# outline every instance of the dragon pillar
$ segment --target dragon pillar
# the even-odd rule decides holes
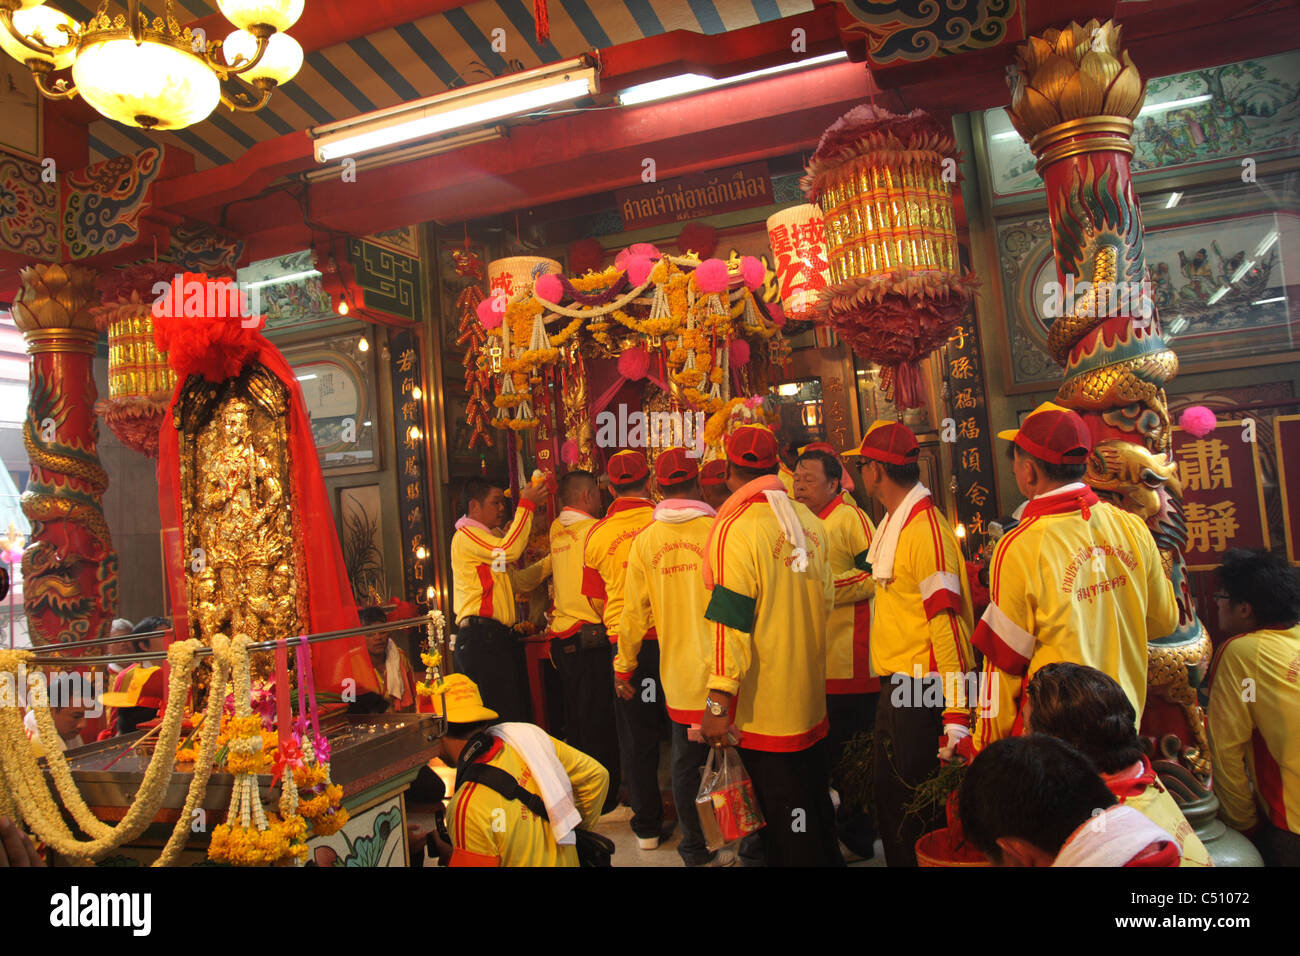
[[[1177,358],[1164,342],[1152,302],[1143,251],[1144,230],[1130,175],[1131,134],[1145,95],[1144,83],[1120,41],[1120,29],[1112,20],[1049,30],[1019,46],[1009,74],[1011,122],[1033,151],[1046,189],[1059,286],[1051,300],[1063,303],[1049,331],[1049,349],[1065,373],[1057,401],[1082,414],[1096,441],[1086,480],[1100,496],[1140,516],[1151,530],[1178,598],[1179,624],[1174,633],[1149,639],[1149,692],[1142,731],[1157,738],[1163,756],[1182,758],[1197,773],[1209,774],[1208,744],[1196,692],[1209,660],[1210,641],[1195,614],[1182,553],[1186,542],[1181,486],[1173,460],[1165,387],[1178,371]]]
[[[11,311],[32,355],[28,414],[23,426],[25,446],[32,465],[28,487],[21,499],[22,509],[33,525],[32,542],[23,555],[24,602],[33,644],[64,644],[107,637],[117,610],[117,558],[103,513],[102,496],[109,482],[97,455],[96,387],[92,370],[98,333],[89,308],[97,301],[94,270],[55,264],[24,268],[21,273],[22,286]]]

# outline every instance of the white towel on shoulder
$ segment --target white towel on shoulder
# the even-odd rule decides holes
[[[868,550],[867,560],[872,569],[872,577],[877,581],[887,583],[892,581],[894,576],[894,564],[901,532],[912,510],[922,499],[932,494],[922,483],[917,482],[894,511],[887,514],[872,540]]]
[[[792,505],[790,497],[783,491],[769,491],[763,492],[774,514],[782,532],[794,548],[794,553],[791,569],[798,573],[806,572],[808,564],[806,541],[803,527]]]
[[[1137,810],[1123,805],[1114,805],[1080,826],[1066,842],[1051,865],[1055,867],[1123,867],[1150,845],[1164,841],[1175,843],[1173,837]]]
[[[490,726],[488,733],[501,739],[515,750],[528,767],[537,783],[557,845],[574,845],[576,841],[575,829],[581,825],[582,817],[576,807],[571,780],[556,753],[550,736],[537,725],[520,722],[507,722]]]

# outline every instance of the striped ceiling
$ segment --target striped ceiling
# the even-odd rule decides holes
[[[713,35],[802,13],[814,8],[809,0],[549,0],[550,41],[537,43],[531,4],[528,0],[480,0],[465,6],[309,53],[296,79],[275,93],[268,107],[254,114],[231,113],[221,106],[209,119],[189,129],[167,133],[150,133],[102,119],[89,126],[91,162],[134,151],[160,142],[192,152],[199,170],[228,163],[261,141],[439,93],[449,88],[511,71],[516,59],[528,68],[678,29]],[[185,22],[215,13],[216,0],[174,0],[177,18]],[[54,5],[83,20],[89,18],[94,0],[53,0]],[[490,36],[497,27],[505,30],[506,54],[493,52]],[[146,0],[145,7],[162,5],[160,0]],[[312,3],[308,0],[304,16],[310,18]],[[365,0],[357,0],[357,10],[364,10]]]

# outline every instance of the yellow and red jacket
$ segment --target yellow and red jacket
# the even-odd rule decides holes
[[[1143,757],[1140,763],[1126,772],[1113,774],[1102,774],[1102,778],[1120,803],[1137,810],[1172,836],[1180,851],[1182,867],[1212,867],[1213,863],[1206,848],[1174,799],[1163,786],[1147,758]]]
[[[880,679],[870,671],[869,638],[872,597],[876,588],[866,558],[874,532],[870,517],[837,494],[819,515],[827,530],[829,560],[835,588],[835,605],[827,624],[828,663],[826,690],[832,694],[867,693],[880,690]]]
[[[535,506],[530,500],[520,500],[510,525],[500,538],[478,523],[466,518],[461,518],[451,541],[450,552],[454,591],[454,616],[457,622],[470,615],[491,618],[510,627],[516,622],[514,587],[508,565],[521,557],[528,543]]]
[[[1257,825],[1260,808],[1274,827],[1300,835],[1300,698],[1300,623],[1286,630],[1263,629],[1229,638],[1218,650],[1212,671],[1208,726],[1214,770],[1214,791],[1220,800],[1223,819],[1238,830],[1248,830]]]
[[[580,629],[583,624],[599,624],[602,616],[583,592],[584,567],[584,547],[588,531],[597,522],[594,517],[574,508],[565,507],[550,526],[549,533],[554,607],[551,623],[551,635],[557,639],[569,638]]]
[[[634,537],[651,522],[654,505],[649,499],[635,497],[619,497],[611,504],[605,516],[589,528],[584,548],[584,574],[581,593],[594,602],[603,600],[602,618],[611,642],[616,643],[624,602],[624,579],[628,557]],[[654,641],[656,635],[651,631],[642,638]]]
[[[624,587],[625,601],[618,633],[618,652],[613,666],[618,679],[631,680],[644,635],[653,628],[657,633],[660,655],[660,678],[670,719],[688,725],[701,722],[712,653],[712,630],[704,617],[710,596],[703,583],[701,567],[714,517],[713,509],[702,502],[667,498],[654,509],[655,520],[635,537],[629,554]]]
[[[969,725],[970,697],[965,675],[974,668],[970,637],[973,615],[966,569],[957,538],[928,494],[914,505],[900,532],[894,564],[894,578],[888,582],[877,580],[871,624],[870,660],[872,671],[883,679],[895,673],[910,678],[938,673],[942,678],[945,703],[944,723]]]
[[[508,799],[490,788],[474,782],[467,782],[457,789],[446,812],[453,850],[449,866],[506,867],[578,867],[579,863],[576,845],[557,845],[550,823],[530,811],[521,801]],[[582,818],[582,828],[595,829],[609,785],[609,774],[599,762],[562,742],[551,737],[556,753],[572,784],[575,806]],[[535,777],[516,751],[497,738],[479,760],[508,773],[526,790],[541,796]]]
[[[985,712],[980,715],[974,741],[975,750],[1014,733],[1023,684],[1043,665],[1061,660],[1097,668],[1116,680],[1128,696],[1140,721],[1147,692],[1147,639],[1170,634],[1177,626],[1177,608],[1172,585],[1166,577],[1153,536],[1141,519],[1099,499],[1091,489],[1080,483],[1035,498],[1027,504],[1019,525],[999,541],[990,560],[990,603],[976,628],[972,643],[986,656],[983,678]]]
[[[799,501],[789,501],[806,537],[807,567],[803,572],[792,571],[793,546],[783,533],[763,491],[738,502],[739,508],[717,519],[707,553],[715,578],[706,616],[713,624],[713,647],[708,687],[735,695],[732,718],[742,735],[742,747],[769,752],[793,752],[808,748],[826,735],[826,622],[834,604],[834,587],[827,555],[827,531],[819,519]]]

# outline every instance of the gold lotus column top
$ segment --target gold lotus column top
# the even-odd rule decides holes
[[[16,324],[23,334],[31,354],[44,351],[83,351],[93,353],[99,333],[90,309],[99,299],[95,283],[98,273],[92,269],[58,263],[27,267],[19,271],[22,285],[13,303],[12,312]]]
[[[1109,19],[1103,23],[1095,19],[1082,26],[1074,22],[1061,29],[1051,29],[1018,45],[1009,78],[1012,105],[1006,109],[1012,124],[1040,159],[1039,166],[1058,158],[1063,139],[1085,133],[1096,134],[1098,148],[1133,150],[1128,138],[1145,96],[1145,85],[1127,51],[1121,49],[1121,28]]]

